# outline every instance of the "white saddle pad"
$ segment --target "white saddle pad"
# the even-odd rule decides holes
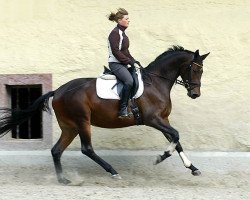
[[[110,80],[110,78],[105,79],[104,75],[102,74],[101,76],[97,78],[96,85],[96,89],[98,97],[102,98],[103,99],[120,99],[119,95],[117,92],[117,86],[113,87],[117,82],[117,80],[116,79]],[[139,85],[138,91],[137,92],[134,97],[134,98],[138,98],[143,94],[144,88],[144,87],[141,75],[140,70],[137,70]],[[108,76],[110,76],[109,74]]]

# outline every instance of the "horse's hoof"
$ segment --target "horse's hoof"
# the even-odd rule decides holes
[[[193,171],[192,172],[191,171],[192,175],[196,176],[200,176],[201,174],[202,173],[198,170]]]
[[[156,165],[160,163],[161,161],[162,163],[162,159],[160,155],[158,155],[156,161],[152,164]]]
[[[121,180],[122,179],[120,175],[119,174],[116,174],[112,175],[113,180],[114,179]]]
[[[84,183],[84,181],[75,181],[77,182],[72,182],[66,185],[71,186],[82,186]]]
[[[71,184],[71,181],[65,178],[62,178],[58,180],[58,182],[64,185],[68,185]]]

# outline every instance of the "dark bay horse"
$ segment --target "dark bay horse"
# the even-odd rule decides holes
[[[120,178],[119,174],[113,169],[113,167],[98,156],[93,149],[91,142],[91,125],[106,128],[118,128],[132,126],[136,124],[134,117],[123,119],[118,118],[118,100],[107,100],[99,98],[96,93],[96,78],[79,78],[71,81],[63,85],[56,90],[47,93],[39,98],[29,107],[25,110],[14,110],[6,108],[1,108],[0,129],[0,134],[2,136],[15,127],[30,118],[33,114],[39,110],[49,111],[48,101],[50,97],[53,97],[52,105],[59,125],[62,131],[60,138],[51,151],[58,180],[60,183],[67,184],[71,182],[62,176],[62,167],[60,159],[63,152],[78,134],[80,136],[82,153],[90,158],[101,166],[115,178]],[[173,46],[158,57],[146,67],[141,69],[142,74],[144,78],[144,94],[136,100],[142,117],[143,125],[152,127],[162,132],[166,139],[170,141],[170,145],[163,155],[158,156],[155,165],[172,155],[175,149],[179,154],[183,162],[185,167],[190,169],[193,175],[200,175],[200,171],[195,167],[192,164],[184,153],[181,145],[179,141],[179,133],[170,124],[168,118],[171,111],[171,105],[170,92],[173,85],[180,75],[183,80],[178,82],[186,87],[188,96],[194,99],[200,96],[201,77],[203,70],[203,61],[209,53],[204,55],[199,55],[199,50],[193,52],[186,50],[182,47],[178,46]]]

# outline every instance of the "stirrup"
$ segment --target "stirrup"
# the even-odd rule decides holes
[[[118,118],[132,118],[130,117],[134,114],[132,113],[127,111],[127,108],[121,111],[119,111]]]
[[[118,118],[121,119],[125,118],[129,118],[131,117],[127,114],[122,114],[124,115],[119,115]]]
[[[133,113],[131,112],[127,113],[129,114],[124,115],[120,115],[117,117],[121,119],[124,118],[131,118],[132,115],[133,117]]]
[[[121,113],[123,114],[119,114],[118,117],[118,118],[122,119],[123,118],[130,118],[132,116],[128,113]]]

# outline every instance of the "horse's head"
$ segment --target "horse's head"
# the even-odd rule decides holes
[[[193,99],[194,99],[200,96],[201,79],[203,71],[203,60],[210,54],[208,53],[203,55],[199,55],[199,50],[196,50],[195,52],[192,60],[190,64],[189,62],[187,67],[187,65],[182,67],[180,73],[181,76],[185,86],[188,92],[187,95]]]

